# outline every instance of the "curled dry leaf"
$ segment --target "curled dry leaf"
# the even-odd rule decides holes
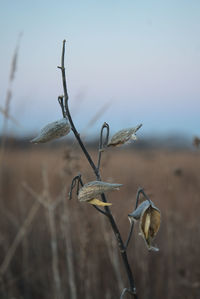
[[[38,136],[31,140],[32,143],[45,143],[54,139],[56,139],[64,136],[68,134],[69,133],[71,128],[69,123],[67,119],[65,118],[60,119],[60,120],[50,123],[43,128],[41,130]]]
[[[107,146],[119,146],[129,141],[130,140],[136,140],[137,138],[137,136],[135,134],[139,129],[142,125],[142,124],[139,125],[133,128],[125,129],[122,130],[113,135],[113,136],[109,142]]]
[[[154,204],[152,201],[146,200],[139,205],[137,209],[130,214],[128,216],[130,221],[140,220],[139,221],[139,226],[140,234],[144,239],[145,243],[147,246],[149,250],[158,251],[159,249],[155,247],[152,246],[152,242],[156,235],[159,229],[161,221],[161,214],[159,210]]]
[[[88,202],[95,205],[100,205],[104,206],[111,205],[110,203],[104,203],[101,201],[96,199],[97,196],[103,193],[108,192],[114,190],[119,190],[119,186],[120,187],[123,185],[121,184],[113,184],[105,182],[99,181],[93,181],[86,184],[79,190],[78,197],[79,201],[83,201]]]
[[[110,206],[113,204],[105,202],[104,202],[98,199],[95,198],[90,200],[87,202],[93,205],[104,206]]]

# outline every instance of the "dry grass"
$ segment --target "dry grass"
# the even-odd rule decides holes
[[[1,272],[0,289],[0,298],[37,298],[44,299],[49,298],[92,299],[105,298],[110,299],[119,298],[121,286],[127,286],[126,278],[121,261],[114,249],[111,232],[108,223],[102,222],[102,216],[88,204],[79,202],[74,199],[70,202],[64,199],[73,176],[79,172],[83,174],[84,182],[94,179],[85,159],[80,152],[73,149],[61,150],[39,150],[39,146],[29,151],[6,151],[4,157],[4,164],[1,172],[0,211],[0,268]],[[199,298],[200,290],[200,265],[199,256],[200,234],[199,220],[200,202],[200,154],[192,152],[151,152],[121,151],[117,149],[104,153],[102,179],[124,184],[120,191],[109,195],[109,199],[113,204],[112,209],[118,223],[124,240],[127,236],[129,224],[127,214],[133,210],[137,188],[142,186],[162,212],[162,222],[161,229],[156,239],[156,243],[160,249],[160,253],[148,252],[141,238],[135,233],[129,247],[128,252],[133,269],[140,299],[154,298],[187,299]],[[29,219],[32,208],[37,205],[36,211]],[[43,171],[44,167],[47,173],[45,186]],[[59,202],[51,210],[50,205],[57,201]],[[23,186],[24,181],[28,187]],[[24,227],[23,235],[20,233]],[[46,206],[41,201],[47,202]],[[112,240],[109,244],[108,237]],[[13,242],[15,246],[12,251]]]

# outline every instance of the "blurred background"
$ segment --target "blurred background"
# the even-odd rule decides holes
[[[95,179],[72,134],[44,145],[33,145],[29,142],[45,125],[63,117],[56,98],[63,93],[61,75],[58,67],[61,62],[62,41],[66,38],[66,67],[70,109],[74,121],[93,158],[97,160],[99,130],[104,121],[110,124],[111,135],[121,129],[143,124],[137,135],[139,140],[127,146],[105,151],[102,162],[102,178],[107,181],[125,184],[120,192],[109,195],[109,201],[113,202],[112,210],[125,241],[129,228],[127,216],[133,209],[137,187],[144,187],[145,191],[162,211],[162,225],[155,242],[160,249],[159,253],[149,253],[138,235],[137,226],[128,253],[140,298],[200,298],[200,270],[199,256],[200,234],[198,221],[200,205],[200,152],[199,112],[200,108],[200,40],[199,36],[200,26],[199,18],[200,2],[196,0],[189,1],[117,1],[24,1],[2,1],[0,13],[0,34],[1,38],[0,57],[0,197],[0,298],[43,298],[70,299],[119,298],[121,290],[129,285],[109,224],[91,206],[77,203],[75,194],[72,202],[66,200],[72,178],[81,171],[85,183]]]

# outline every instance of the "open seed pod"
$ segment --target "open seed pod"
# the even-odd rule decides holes
[[[139,221],[139,226],[140,234],[143,238],[145,242],[145,243],[149,250],[158,251],[159,249],[155,247],[152,246],[152,242],[156,235],[159,229],[161,220],[161,214],[159,210],[154,204],[153,202],[149,200],[145,200],[139,205],[135,211],[128,215],[130,221],[140,220]]]
[[[137,138],[137,136],[135,134],[139,129],[142,125],[142,124],[139,125],[133,128],[125,129],[121,130],[115,134],[113,136],[109,142],[107,146],[119,146],[129,141],[130,140],[136,140]]]
[[[120,187],[123,185],[121,184],[113,184],[105,182],[99,181],[93,181],[86,184],[79,190],[78,197],[79,201],[84,202],[88,202],[95,205],[102,205],[100,206],[112,205],[109,203],[104,203],[96,198],[100,194],[114,190],[119,190],[119,186]]]
[[[32,143],[45,143],[54,139],[56,139],[64,136],[68,134],[69,133],[71,128],[69,123],[67,119],[65,118],[60,119],[60,120],[50,123],[43,128],[41,130],[38,136],[31,140]]]

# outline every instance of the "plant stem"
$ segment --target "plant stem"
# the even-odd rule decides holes
[[[68,105],[68,96],[66,79],[64,62],[65,50],[65,43],[66,41],[64,39],[63,43],[62,54],[61,63],[61,67],[59,67],[61,70],[62,74],[63,88],[64,92],[64,96],[66,115],[67,116],[71,126],[71,128],[82,150],[86,157],[96,176],[97,180],[101,180],[99,171],[100,161],[98,163],[98,167],[96,167],[90,155],[86,149],[75,126],[71,117],[71,116]],[[128,278],[130,286],[130,290],[134,298],[137,299],[137,297],[135,285],[133,276],[132,271],[130,267],[129,262],[127,257],[126,248],[124,244],[120,233],[116,223],[108,206],[105,207],[106,215],[109,220],[114,233],[117,240],[117,242],[122,258],[124,265]],[[107,202],[105,195],[106,194],[102,194],[101,196],[103,201]]]

